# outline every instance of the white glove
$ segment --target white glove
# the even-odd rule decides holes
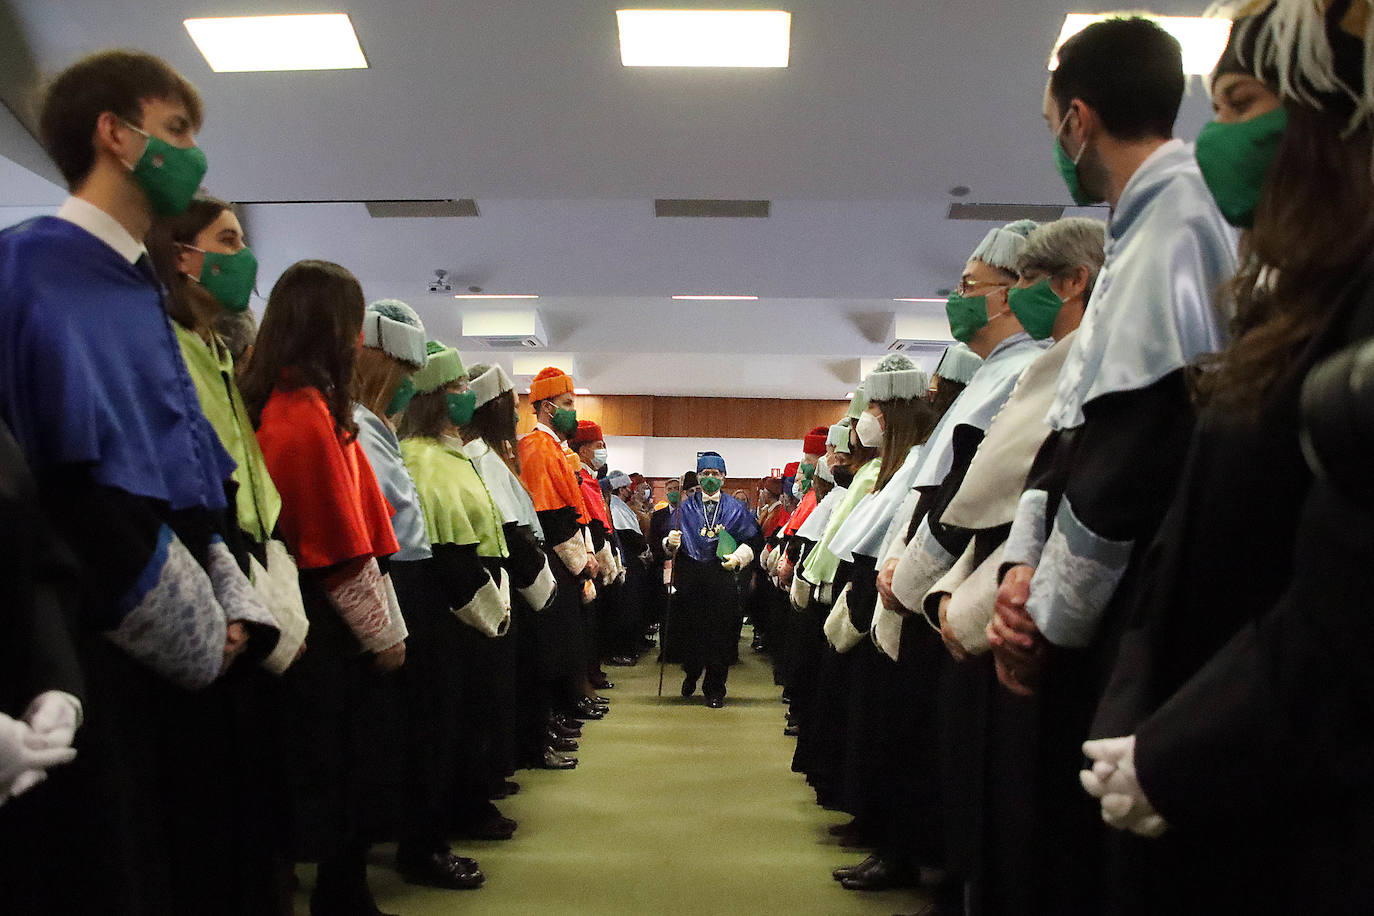
[[[9,796],[19,794],[46,778],[46,769],[69,762],[77,755],[72,747],[46,747],[42,737],[27,723],[0,713],[0,803]]]
[[[29,705],[24,718],[45,748],[63,748],[72,746],[76,731],[82,720],[82,706],[77,698],[63,691],[49,690],[36,697]]]
[[[676,529],[671,531],[665,540],[666,547],[671,552],[675,552],[680,548],[682,540],[681,530]]]
[[[725,569],[733,572],[750,564],[754,558],[753,549],[747,544],[739,544],[733,552],[722,560],[722,565]]]
[[[1084,742],[1083,753],[1094,761],[1092,769],[1080,771],[1080,781],[1086,791],[1101,802],[1103,820],[1112,827],[1130,831],[1148,838],[1159,837],[1167,828],[1167,824],[1150,803],[1138,781],[1134,766],[1135,735]]]

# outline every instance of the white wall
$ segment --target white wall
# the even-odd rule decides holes
[[[615,436],[606,436],[610,468],[628,473],[639,472],[650,478],[678,477],[687,470],[695,470],[697,451],[717,451],[725,460],[729,476],[759,478],[768,476],[771,470],[801,459],[800,441],[796,439],[711,439]]]

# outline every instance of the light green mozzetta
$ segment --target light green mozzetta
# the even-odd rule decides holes
[[[479,557],[506,558],[509,554],[502,527],[503,519],[480,476],[468,457],[436,439],[413,436],[402,441],[400,447],[405,464],[414,482],[425,517],[427,532],[432,544],[477,545]]]
[[[835,535],[864,496],[871,492],[877,480],[882,460],[874,457],[857,472],[843,500],[836,508],[828,521],[821,539],[802,565],[802,578],[814,585],[832,584],[839,567],[839,559],[828,549]]]
[[[236,514],[241,529],[257,543],[266,543],[275,528],[281,509],[281,499],[272,481],[234,378],[233,359],[217,338],[210,346],[195,332],[172,321],[185,363],[197,391],[202,408],[224,447],[236,464],[232,477],[237,485]]]

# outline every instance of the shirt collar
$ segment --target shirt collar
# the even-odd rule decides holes
[[[723,494],[723,491],[717,491],[717,493],[713,495],[708,495],[703,492],[702,497],[703,502],[719,502]]]
[[[132,265],[148,251],[143,243],[136,239],[110,214],[86,200],[70,195],[57,211],[57,217],[78,226],[106,244]]]
[[[552,429],[541,422],[536,424],[535,430],[544,432],[552,438],[557,444],[561,445],[565,444],[563,439],[555,433]]]

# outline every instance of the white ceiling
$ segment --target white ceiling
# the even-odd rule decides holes
[[[83,52],[114,45],[139,47],[164,56],[193,80],[206,98],[207,122],[199,140],[211,159],[206,188],[233,201],[304,201],[473,197],[482,211],[479,219],[371,219],[360,203],[272,204],[247,208],[248,232],[262,263],[262,293],[288,263],[307,256],[334,259],[357,273],[369,297],[397,296],[415,305],[434,334],[458,343],[462,307],[493,307],[426,292],[435,268],[452,270],[457,286],[539,294],[552,350],[577,352],[581,384],[601,393],[841,397],[857,381],[858,357],[882,352],[892,312],[932,308],[890,301],[897,296],[930,296],[955,281],[968,252],[991,224],[946,220],[953,186],[971,187],[967,201],[1066,204],[1039,109],[1047,55],[1066,12],[1099,8],[1050,0],[784,0],[768,4],[675,1],[662,6],[786,8],[793,13],[792,58],[786,71],[627,70],[619,65],[614,10],[612,0],[350,0],[336,7],[352,17],[371,68],[343,72],[214,74],[191,44],[180,21],[190,16],[316,11],[316,5],[245,0],[230,7],[198,1],[14,0],[9,4],[37,66],[52,73]],[[690,220],[653,218],[655,196],[772,199],[770,219]],[[7,158],[0,146],[0,221],[60,201],[61,192]],[[1208,115],[1206,97],[1195,89],[1186,102],[1178,133],[1191,139]],[[667,297],[687,292],[755,293],[758,303],[680,303]],[[1157,13],[1197,14],[1206,2],[1153,3]]]

